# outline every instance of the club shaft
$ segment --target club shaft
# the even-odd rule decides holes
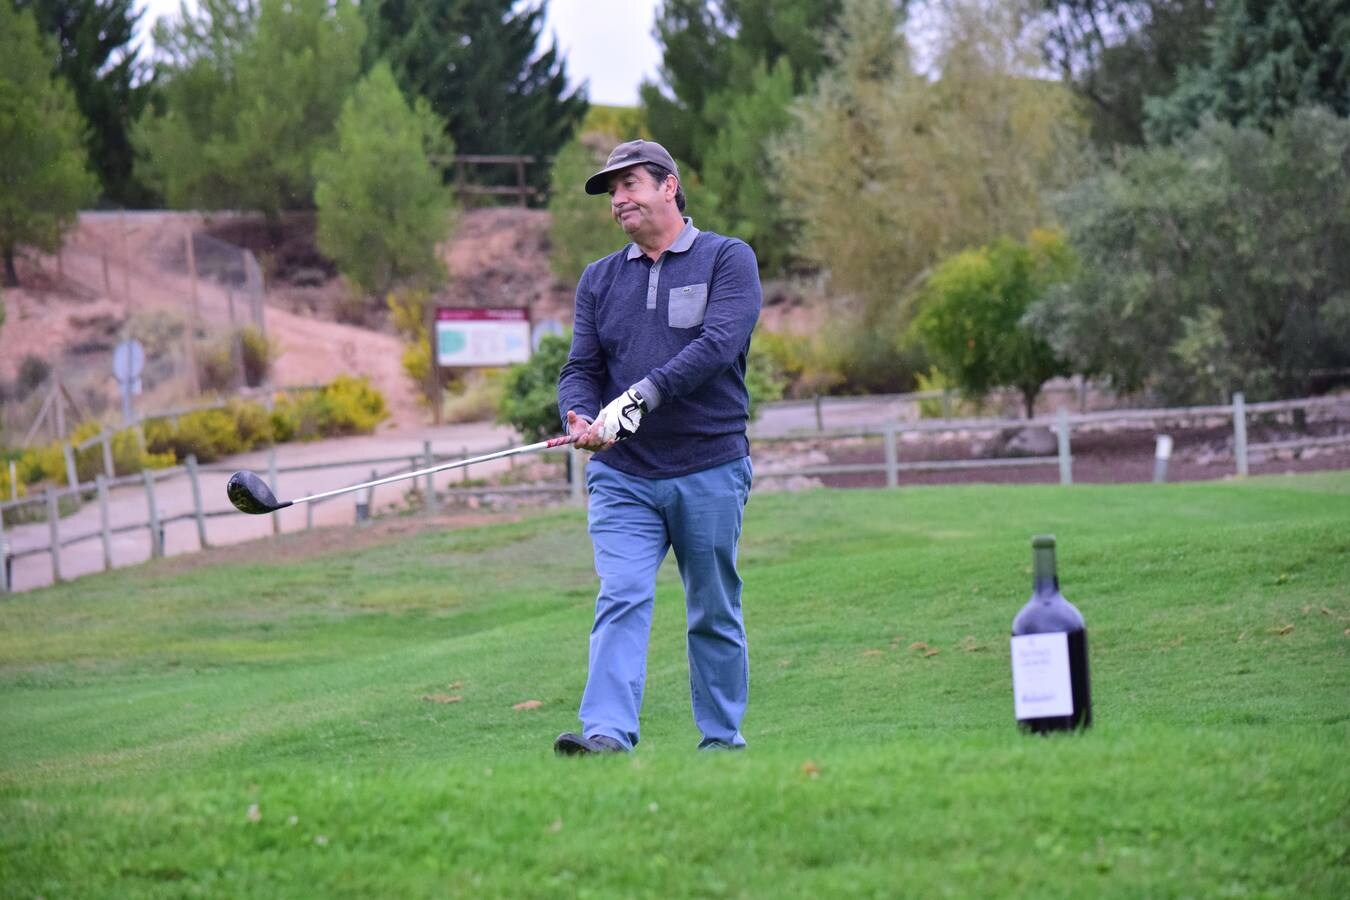
[[[570,445],[579,438],[574,435],[569,435],[471,458],[437,465],[406,473],[398,474],[354,485],[310,495],[291,501],[293,505],[400,481],[449,470],[555,447]]]

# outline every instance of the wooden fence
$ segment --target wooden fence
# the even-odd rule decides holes
[[[755,439],[760,446],[796,440],[838,440],[881,436],[884,448],[883,463],[817,465],[759,473],[769,478],[884,472],[887,487],[899,487],[905,472],[1057,465],[1061,484],[1073,484],[1072,433],[1077,428],[1146,421],[1162,427],[1170,423],[1216,420],[1232,422],[1235,475],[1246,476],[1252,453],[1350,444],[1350,433],[1249,445],[1246,437],[1248,417],[1350,405],[1350,398],[1331,397],[1249,404],[1237,393],[1231,405],[1068,414],[1062,409],[1057,415],[1032,419],[953,419],[895,422],[878,428],[805,433]],[[228,474],[230,467],[200,466],[190,457],[183,466],[115,478],[102,473],[91,482],[51,488],[39,497],[0,503],[0,593],[12,590],[12,565],[19,558],[49,554],[54,582],[63,580],[59,549],[84,542],[102,541],[104,570],[113,568],[112,535],[143,530],[150,536],[151,558],[164,555],[164,530],[172,524],[194,529],[199,548],[211,547],[206,522],[212,517],[244,515],[231,508],[208,510],[203,504],[200,478],[203,473]],[[898,450],[901,434],[920,432],[986,432],[1044,426],[1053,430],[1057,445],[1056,455],[912,462],[900,461]],[[417,485],[425,513],[435,514],[443,500],[472,496],[553,495],[584,503],[581,455],[562,450],[568,455],[568,478],[565,482],[496,486],[471,486],[469,468],[460,469],[460,485],[437,490],[428,474]],[[370,467],[370,480],[412,471],[468,455],[435,453],[430,441],[424,443],[422,453],[283,467],[278,467],[275,448],[269,453],[267,479],[276,492],[283,474],[339,468]],[[45,545],[14,551],[5,537],[4,512],[35,506],[45,508],[49,538]],[[61,500],[98,498],[101,527],[78,534],[62,533]],[[145,519],[113,525],[109,508],[109,489],[139,484],[145,492]],[[166,515],[157,499],[157,485],[174,478],[188,479],[192,508]],[[370,519],[373,501],[372,490],[356,494],[352,523],[359,525]],[[305,528],[313,528],[314,507],[338,497],[307,503]],[[1166,459],[1160,451],[1154,480],[1165,480]],[[273,533],[281,533],[280,516],[270,516]]]

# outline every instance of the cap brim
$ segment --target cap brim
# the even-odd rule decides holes
[[[645,164],[645,160],[635,162],[624,162],[604,169],[591,176],[585,183],[585,190],[587,194],[594,195],[607,194],[609,189],[609,176],[613,173]]]

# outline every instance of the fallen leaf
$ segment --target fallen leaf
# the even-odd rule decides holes
[[[460,702],[463,698],[458,695],[449,695],[441,693],[428,694],[423,696],[421,700],[442,704],[448,704]]]
[[[921,642],[915,642],[908,646],[908,650],[913,651],[920,651],[929,649],[929,645],[927,643],[919,641]]]
[[[556,833],[560,832],[563,826],[562,818],[557,818],[548,827],[548,831],[551,833]]]
[[[821,773],[821,769],[818,764],[811,760],[807,760],[801,767],[801,771],[808,777],[812,779],[818,778]]]
[[[1294,630],[1294,624],[1286,624],[1275,630],[1275,633],[1279,635],[1287,635]]]
[[[938,655],[941,651],[937,648],[931,648],[922,654],[925,658],[932,657]]]
[[[530,710],[539,708],[543,705],[541,701],[533,699],[531,699],[512,705],[513,710]]]
[[[1322,607],[1320,612],[1324,615],[1329,617],[1333,615],[1332,611],[1326,607]]]
[[[958,645],[958,648],[965,652],[979,652],[986,649],[985,645],[979,643],[975,637],[971,635],[966,635]]]
[[[447,686],[451,690],[459,690],[462,686],[462,681],[454,681]]]
[[[863,652],[863,656],[868,657],[878,657],[884,655],[882,650],[878,649],[868,649]]]
[[[255,823],[261,821],[261,816],[259,804],[255,803],[248,806],[247,817],[248,821]]]

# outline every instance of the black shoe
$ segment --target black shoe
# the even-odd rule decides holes
[[[700,751],[741,751],[745,749],[745,745],[736,745],[718,740],[714,740],[698,746]]]
[[[606,735],[599,734],[588,737],[569,732],[558,736],[553,745],[555,754],[562,756],[628,752],[626,748],[617,740]]]

